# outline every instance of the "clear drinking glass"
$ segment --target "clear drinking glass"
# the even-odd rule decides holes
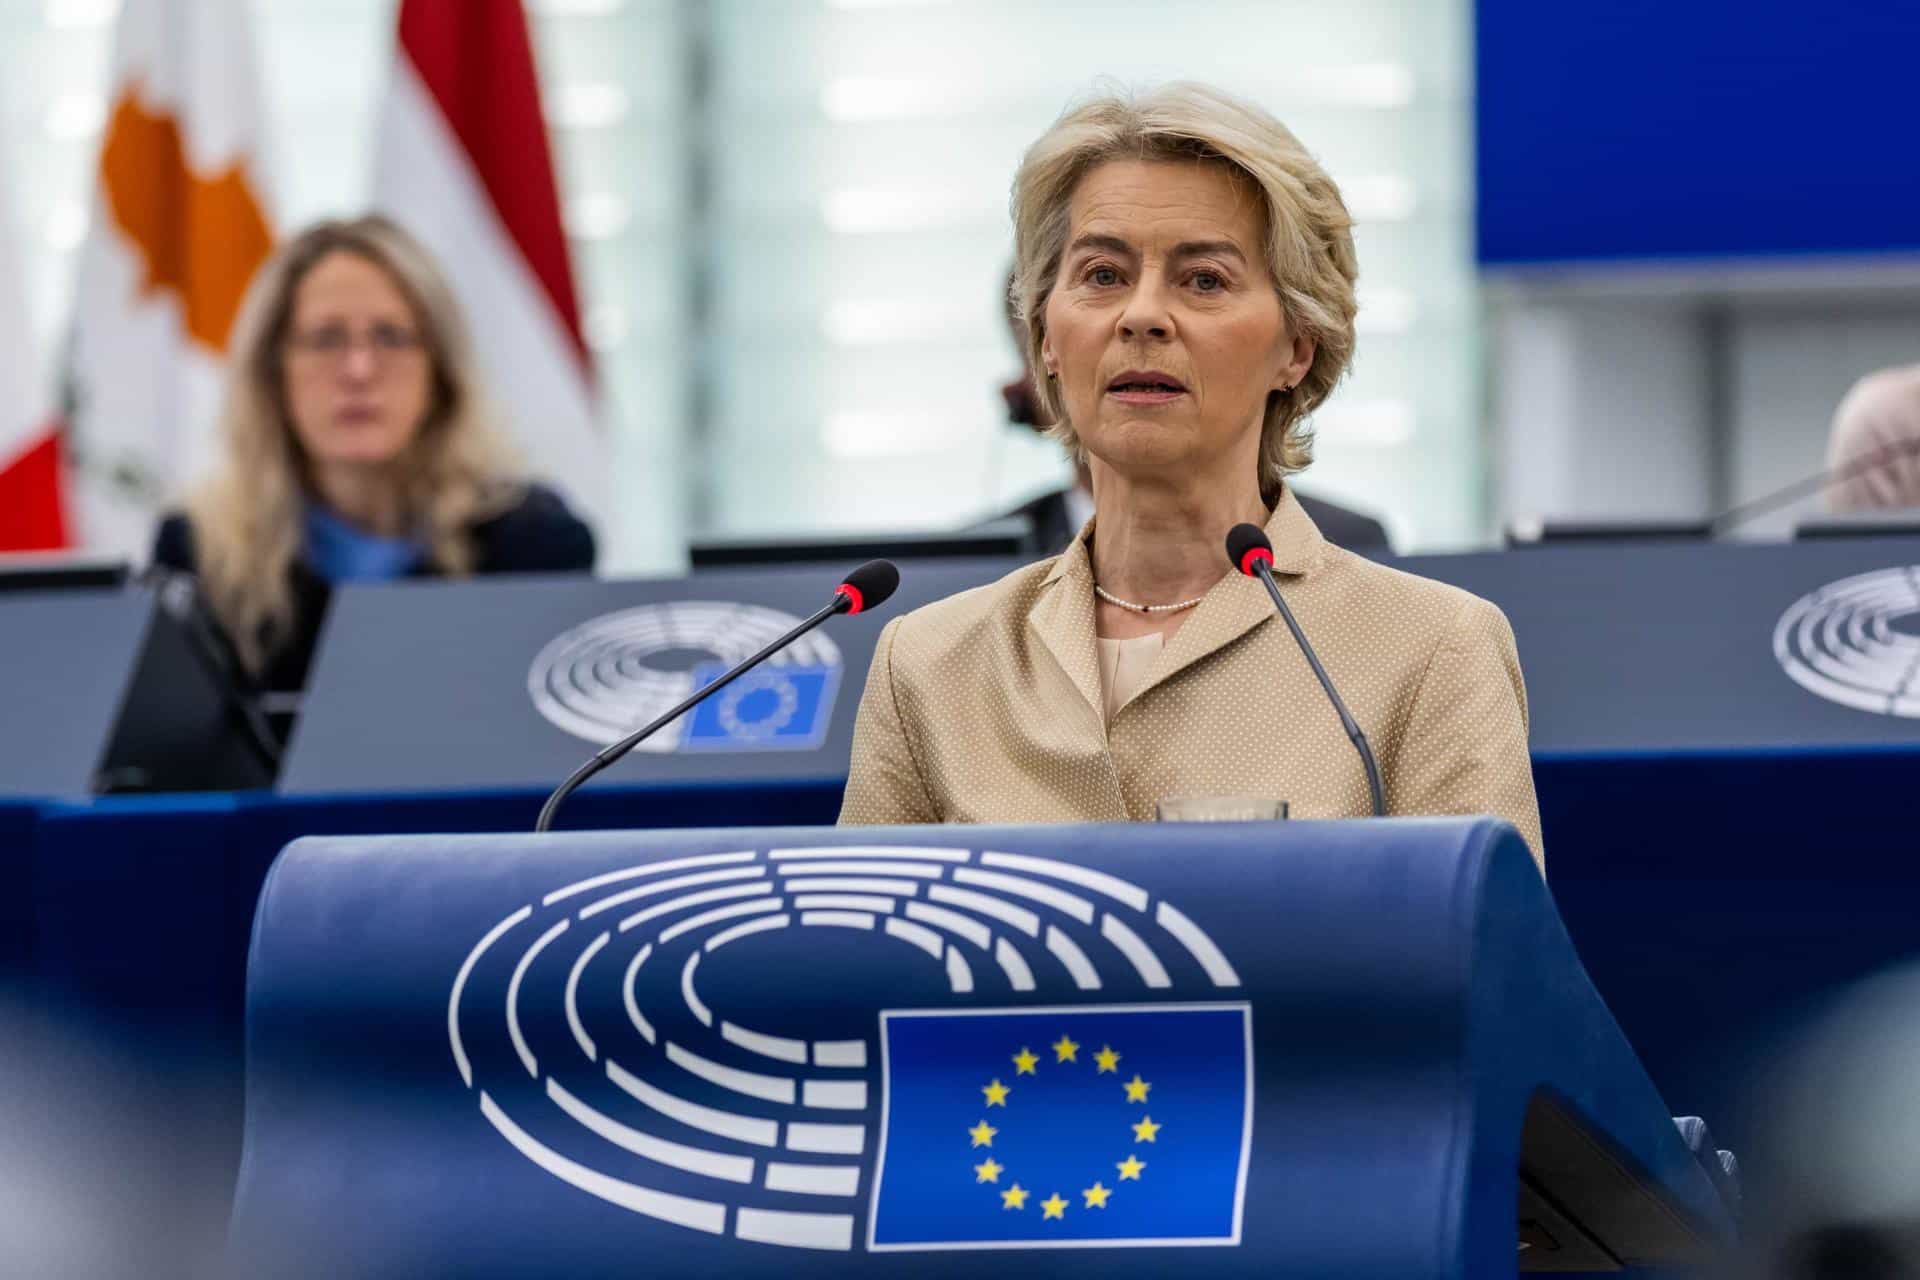
[[[1156,804],[1156,820],[1164,822],[1180,821],[1198,822],[1266,821],[1284,819],[1289,816],[1289,802],[1265,797],[1239,796],[1178,796],[1161,798]]]

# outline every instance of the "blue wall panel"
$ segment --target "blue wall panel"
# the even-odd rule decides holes
[[[1787,0],[1478,0],[1476,43],[1477,254],[1483,265],[1920,252],[1920,4],[1912,0],[1844,0],[1826,5]]]

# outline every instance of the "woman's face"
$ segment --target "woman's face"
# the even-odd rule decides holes
[[[336,249],[312,265],[296,288],[284,359],[284,396],[296,436],[311,463],[320,466],[381,466],[398,460],[416,436],[430,406],[432,373],[414,310],[395,280],[384,268],[356,253]]]
[[[1267,268],[1264,206],[1247,182],[1216,162],[1107,161],[1084,176],[1070,198],[1068,245],[1045,309],[1042,354],[1082,443],[1095,460],[1127,474],[1172,468],[1209,476],[1242,467],[1249,482],[1257,477],[1260,434],[1269,392],[1297,384],[1314,359],[1313,342],[1290,333]]]

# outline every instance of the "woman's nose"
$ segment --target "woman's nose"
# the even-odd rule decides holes
[[[377,360],[371,344],[355,341],[348,346],[340,365],[341,374],[349,381],[357,383],[370,380],[375,375]]]
[[[1156,281],[1148,279],[1142,281],[1131,293],[1119,321],[1119,332],[1122,337],[1130,339],[1165,339],[1170,335],[1171,326],[1163,292]]]

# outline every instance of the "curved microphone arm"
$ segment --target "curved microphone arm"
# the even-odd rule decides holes
[[[1261,581],[1330,702],[1362,763],[1368,785],[1373,817],[1384,817],[1387,813],[1381,774],[1367,738],[1344,703],[1280,590],[1272,572],[1273,548],[1265,532],[1257,525],[1242,523],[1230,530],[1225,541],[1229,561],[1242,573]]]
[[[1367,779],[1373,816],[1381,817],[1386,815],[1382,778],[1375,759],[1364,733],[1344,703],[1286,602],[1275,580],[1268,559],[1255,561],[1253,572],[1266,588],[1337,714],[1343,728],[1359,755]]]
[[[1709,533],[1717,538],[1757,519],[1850,480],[1873,472],[1905,458],[1920,454],[1920,437],[1890,443],[1860,454],[1840,465],[1823,471],[1741,504],[1712,517],[1708,523]]]

